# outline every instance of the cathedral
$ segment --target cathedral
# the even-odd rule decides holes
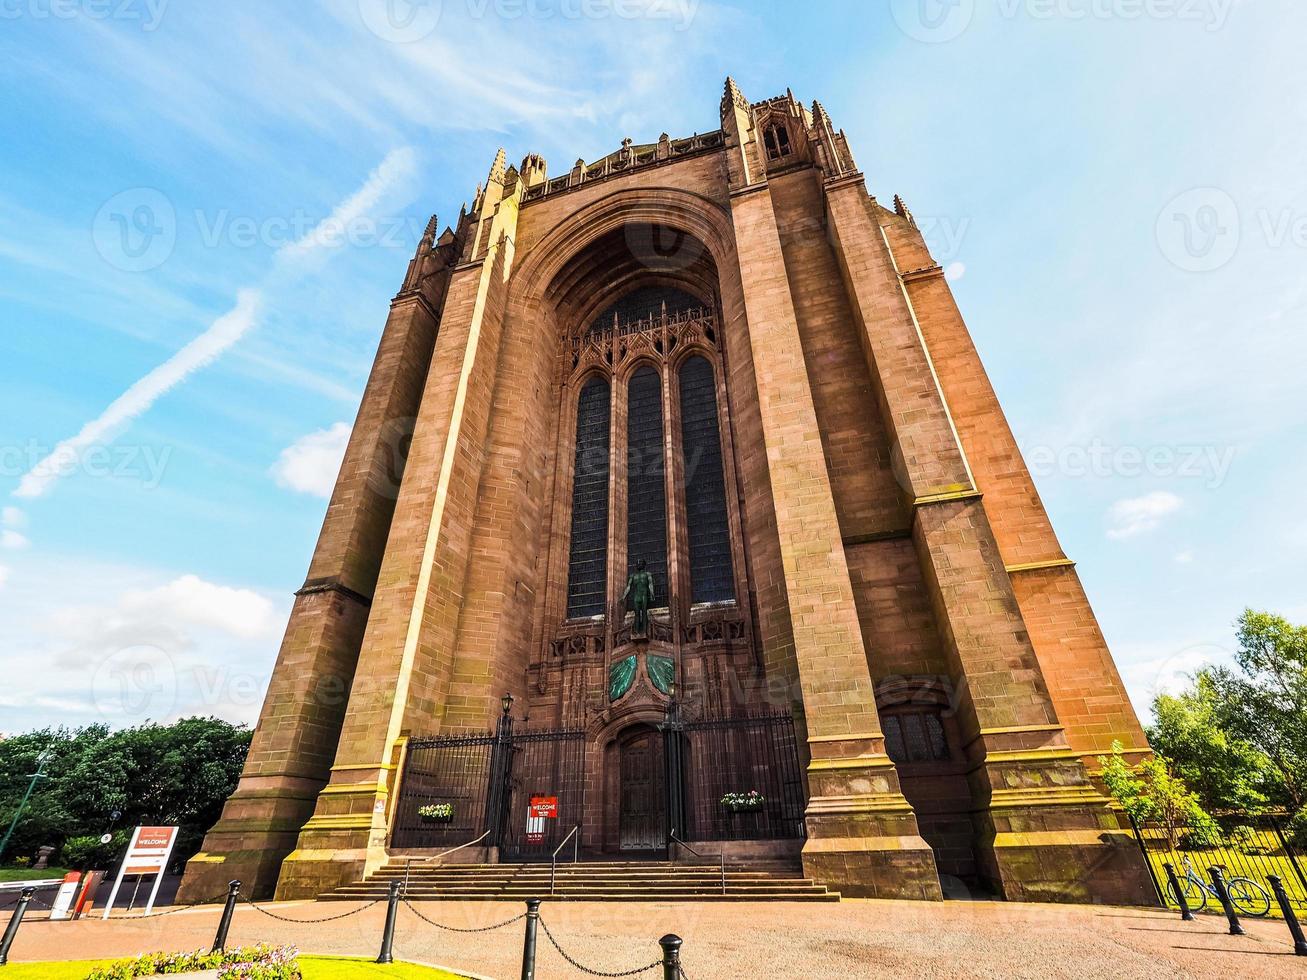
[[[443,232],[433,217],[394,299],[305,581],[298,593],[241,780],[184,876],[181,900],[206,899],[237,878],[254,897],[307,898],[364,878],[396,859],[459,847],[479,863],[546,860],[562,842],[590,860],[665,861],[680,843],[739,865],[786,863],[846,896],[940,899],[957,885],[1012,900],[1138,903],[1153,899],[1146,866],[1095,779],[1096,758],[1119,740],[1134,760],[1148,747],[1072,562],[1062,551],[947,283],[904,200],[873,197],[845,136],[821,105],[785,95],[754,103],[728,78],[715,131],[620,148],[552,175],[538,154],[511,166],[500,149],[470,206]]]

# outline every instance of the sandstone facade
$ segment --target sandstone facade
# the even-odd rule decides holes
[[[809,874],[847,894],[936,898],[953,878],[1017,899],[1149,901],[1148,874],[1088,770],[1115,739],[1138,754],[1148,747],[1071,561],[1063,554],[947,284],[902,200],[887,208],[870,195],[845,138],[822,108],[785,96],[751,104],[728,79],[718,132],[622,149],[551,179],[537,155],[512,168],[500,150],[470,210],[438,237],[434,219],[395,299],[304,588],[299,592],[241,783],[187,871],[182,898],[203,899],[237,877],[256,895],[307,897],[375,870],[395,853],[415,739],[493,728],[508,692],[517,726],[577,733],[568,790],[586,851],[637,847],[632,814],[670,791],[648,767],[671,701],[692,718],[788,715],[797,734],[801,839],[791,841]],[[635,636],[620,599],[629,568],[646,557],[660,586],[648,637]],[[720,763],[744,787],[761,764],[745,741],[725,741]],[[786,846],[757,833],[739,856],[784,854]]]

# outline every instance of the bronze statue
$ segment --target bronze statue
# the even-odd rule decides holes
[[[636,570],[629,575],[626,587],[622,596],[623,610],[629,596],[634,610],[634,619],[632,629],[632,636],[648,636],[648,610],[654,598],[655,592],[654,580],[652,574],[646,570],[646,563],[644,559],[638,559],[636,566]]]

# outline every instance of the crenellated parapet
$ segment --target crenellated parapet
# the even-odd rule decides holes
[[[628,137],[617,150],[589,165],[579,158],[569,173],[557,178],[530,183],[523,195],[523,203],[529,203],[586,185],[719,149],[723,146],[723,135],[720,130],[674,140],[664,133],[656,143],[635,144]],[[543,163],[540,172],[543,179]]]

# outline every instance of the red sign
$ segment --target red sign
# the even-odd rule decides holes
[[[529,811],[529,816],[536,818],[558,818],[558,804],[557,797],[534,796],[530,798]]]

